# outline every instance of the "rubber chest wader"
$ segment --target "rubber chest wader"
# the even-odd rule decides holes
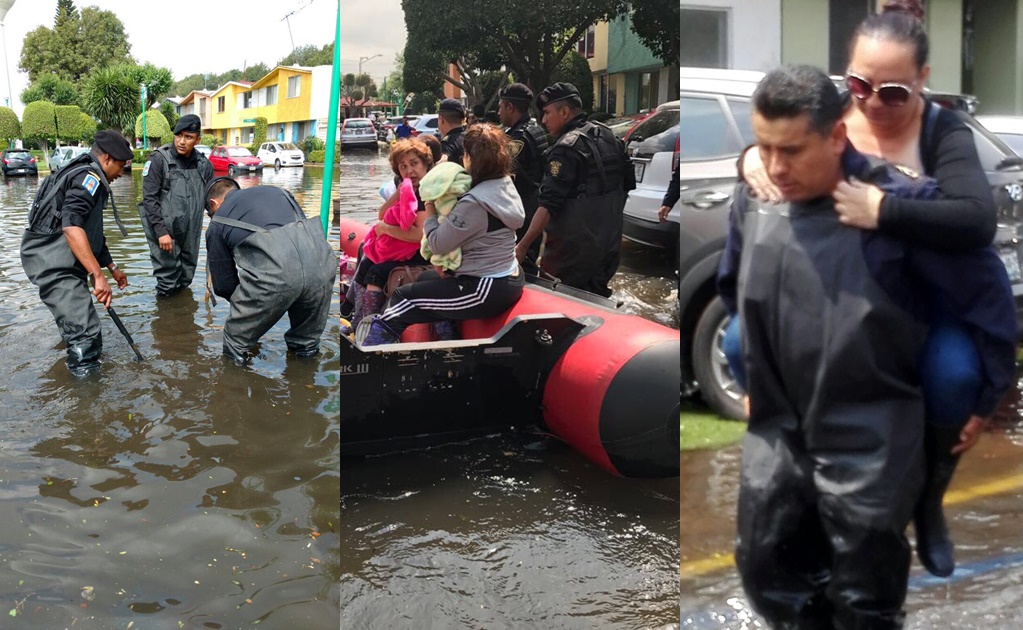
[[[212,175],[212,168],[202,155],[196,155],[198,162],[196,169],[181,169],[177,159],[177,152],[171,145],[165,145],[156,150],[161,153],[165,167],[164,182],[160,195],[160,210],[165,226],[174,242],[172,252],[167,252],[159,248],[158,239],[147,217],[142,202],[138,207],[149,246],[151,259],[159,293],[168,294],[190,285],[196,270],[200,246],[204,208],[203,194],[206,182]]]
[[[743,445],[736,558],[745,589],[756,609],[773,623],[790,623],[809,628],[901,628],[911,552],[904,534],[922,484],[924,413],[916,367],[925,332],[875,281],[864,259],[865,238],[887,238],[840,225],[829,199],[806,204],[759,207],[747,199],[752,209],[745,213],[744,242],[739,275],[739,308],[744,328],[752,413]],[[899,269],[901,257],[896,253],[889,262]]]
[[[260,338],[287,313],[291,327],[284,337],[288,348],[300,356],[311,356],[318,352],[321,337],[327,321],[334,282],[340,261],[325,239],[318,222],[307,219],[292,199],[292,206],[298,218],[295,222],[268,230],[248,223],[214,215],[211,221],[254,232],[234,249],[234,259],[239,275],[239,284],[230,298],[230,312],[224,327],[224,355],[236,360],[244,360]]]
[[[23,235],[20,254],[22,266],[29,280],[39,287],[40,298],[52,314],[65,344],[67,356],[66,364],[71,373],[84,375],[98,367],[102,346],[101,326],[93,302],[94,298],[88,284],[88,274],[73,254],[63,234],[60,207],[63,203],[63,193],[70,181],[85,170],[98,176],[113,209],[115,220],[123,236],[128,235],[118,216],[105,174],[86,155],[80,163],[72,162],[59,174],[50,177],[64,177],[53,185],[58,189],[56,203],[42,204],[42,215],[29,217],[29,227]],[[84,229],[94,255],[102,250],[94,245],[104,243],[102,210],[95,210],[87,216]]]
[[[623,222],[623,214],[626,198],[624,178],[625,158],[612,132],[604,126],[588,123],[567,133],[558,142],[583,155],[587,165],[586,179],[579,184],[577,196],[568,200],[560,211],[552,212],[546,229],[547,239],[541,267],[546,272],[557,277],[565,284],[607,297],[613,292],[607,286],[619,267]]]

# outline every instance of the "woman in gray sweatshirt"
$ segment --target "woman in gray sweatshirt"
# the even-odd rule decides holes
[[[416,282],[397,288],[383,314],[372,320],[361,343],[365,346],[396,342],[405,328],[411,324],[492,317],[505,311],[516,303],[523,290],[524,276],[515,258],[516,231],[525,221],[523,205],[510,176],[513,164],[504,132],[493,124],[476,124],[464,133],[464,165],[472,178],[472,188],[461,197],[444,222],[440,222],[431,203],[426,203],[425,237],[433,254],[446,254],[461,247],[462,259],[460,267],[441,275],[432,271],[424,272]]]

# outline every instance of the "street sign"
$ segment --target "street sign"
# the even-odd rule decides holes
[[[246,118],[248,119],[243,119],[243,122],[248,123],[254,123],[256,119],[252,118]]]

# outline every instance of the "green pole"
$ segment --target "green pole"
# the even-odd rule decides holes
[[[142,114],[143,151],[148,148],[148,143],[146,123],[146,88],[144,84],[140,86]]]
[[[338,5],[334,46],[333,70],[332,74],[325,156],[324,163],[323,186],[321,202],[321,221],[325,236],[328,232],[332,187],[334,177],[334,150],[338,120],[341,75],[340,70],[340,40],[341,6],[340,0],[338,0]]]

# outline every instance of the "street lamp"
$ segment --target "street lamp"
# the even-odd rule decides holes
[[[147,87],[144,83],[140,84],[140,89],[142,112],[142,121],[143,149],[145,151],[148,147],[148,142],[146,122],[146,105]]]
[[[358,74],[361,75],[362,73],[362,66],[363,62],[368,61],[377,57],[381,57],[381,54],[376,54],[371,56],[365,57],[359,57],[359,69]]]
[[[10,81],[9,67],[7,59],[5,33],[4,28],[4,21],[7,13],[14,5],[16,0],[0,0],[0,37],[3,41],[5,68],[5,72],[7,76],[8,90],[8,100],[9,104],[13,104],[13,98]]]

